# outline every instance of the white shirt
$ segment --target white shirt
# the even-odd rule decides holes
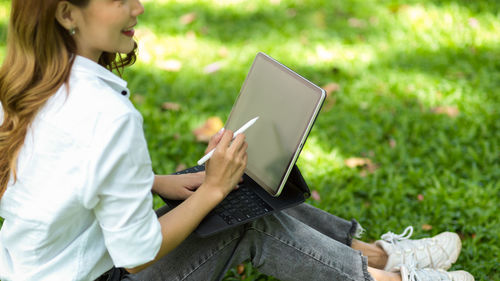
[[[28,133],[18,159],[17,182],[11,181],[0,202],[0,214],[5,220],[0,231],[0,280],[93,280],[112,267],[134,267],[153,260],[160,248],[162,238],[159,223],[153,210],[151,189],[154,177],[142,127],[142,117],[130,102],[126,82],[94,62],[82,57],[76,57],[69,81],[69,89],[63,85],[41,110]]]

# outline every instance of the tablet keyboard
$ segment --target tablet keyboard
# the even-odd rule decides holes
[[[240,187],[230,192],[227,196],[213,211],[216,214],[222,218],[229,225],[239,222],[251,219],[255,217],[261,216],[272,210],[270,206],[256,194],[248,186],[242,185]],[[174,174],[194,173],[205,170],[205,166],[195,166]]]
[[[213,210],[216,214],[223,218],[226,223],[231,224],[263,215],[271,210],[268,204],[264,201],[246,186],[242,186],[228,194],[228,196]]]

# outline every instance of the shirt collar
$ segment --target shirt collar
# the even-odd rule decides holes
[[[112,72],[95,62],[87,58],[77,55],[74,61],[73,68],[74,70],[88,73],[93,74],[97,76],[112,87],[114,89],[123,96],[130,98],[130,93],[127,87],[127,82]]]

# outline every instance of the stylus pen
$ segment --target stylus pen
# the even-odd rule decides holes
[[[236,131],[234,132],[233,137],[233,141],[239,134],[243,133],[256,122],[259,117],[259,116],[252,119],[246,123],[240,128]],[[215,148],[208,153],[199,160],[198,160],[197,164],[200,165],[204,164],[207,161],[211,158],[215,150]]]

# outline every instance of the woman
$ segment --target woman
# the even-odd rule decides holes
[[[0,72],[0,96],[3,118],[0,131],[0,214],[5,220],[0,233],[0,280],[218,280],[231,265],[248,260],[261,271],[284,280],[303,280],[312,276],[315,280],[433,280],[474,280],[467,272],[446,273],[441,269],[448,269],[460,253],[460,241],[456,234],[444,233],[431,239],[411,240],[390,233],[375,244],[367,244],[352,238],[362,229],[355,221],[349,222],[305,204],[206,239],[190,235],[202,218],[222,200],[237,184],[242,175],[247,160],[245,136],[240,135],[231,143],[232,131],[221,132],[211,139],[206,151],[216,148],[215,154],[207,164],[205,173],[186,175],[154,175],[142,129],[142,118],[130,102],[126,82],[112,73],[134,62],[136,45],[133,38],[137,17],[145,11],[139,0],[13,0],[9,29],[7,54]],[[152,209],[152,191],[172,199],[185,199],[181,205],[172,210],[164,208],[155,213]]]

